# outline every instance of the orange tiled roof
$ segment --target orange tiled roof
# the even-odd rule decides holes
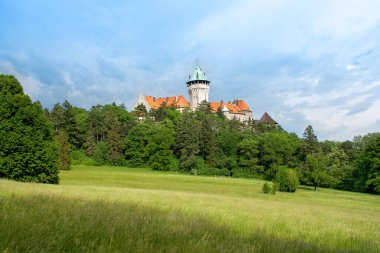
[[[219,107],[223,109],[225,105],[230,112],[235,113],[241,113],[244,111],[250,111],[250,109],[244,100],[234,100],[233,103],[214,102],[210,102],[210,106],[212,110],[212,111],[216,112],[217,111]]]
[[[243,111],[250,111],[250,108],[249,107],[244,100],[235,100],[234,103],[236,103],[239,108]]]
[[[152,109],[158,109],[162,104],[166,103],[167,106],[173,106],[177,108],[180,108],[189,107],[189,103],[184,96],[180,95],[179,96],[175,96],[160,98],[156,98],[149,96],[145,96],[145,98],[149,105]]]

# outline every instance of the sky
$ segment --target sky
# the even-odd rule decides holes
[[[312,125],[320,140],[350,140],[355,136],[380,131],[380,0],[374,0],[218,0],[203,1],[195,0],[142,0],[138,1],[122,0],[105,1],[97,0],[32,0],[0,0],[0,73],[15,75],[24,87],[24,91],[34,100],[40,100],[44,107],[51,108],[55,103],[67,100],[74,105],[89,109],[93,105],[111,103],[124,103],[129,110],[133,109],[139,93],[159,97],[184,94],[187,98],[186,80],[198,61],[211,83],[209,96],[211,101],[231,101],[238,98],[246,100],[257,120],[266,111],[289,132],[294,132],[301,136],[307,125]]]

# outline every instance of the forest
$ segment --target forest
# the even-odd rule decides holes
[[[44,109],[39,102],[33,102],[23,91],[22,87],[14,76],[0,75],[0,137],[1,141],[0,154],[0,176],[22,181],[31,181],[47,183],[59,183],[58,170],[68,170],[72,164],[125,166],[138,168],[145,167],[163,171],[175,171],[197,175],[208,175],[226,177],[257,178],[272,180],[282,171],[286,171],[295,176],[301,184],[313,186],[316,191],[320,187],[380,194],[380,133],[371,133],[342,142],[325,140],[320,142],[311,125],[306,127],[302,137],[288,132],[279,125],[271,124],[258,124],[254,120],[246,122],[226,119],[220,109],[217,113],[212,113],[208,103],[204,102],[194,111],[180,112],[166,103],[156,110],[147,111],[142,104],[130,111],[122,104],[93,105],[89,110],[72,105],[69,101],[55,104],[51,109]]]

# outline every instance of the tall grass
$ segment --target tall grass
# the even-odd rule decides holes
[[[281,193],[274,196],[260,193],[263,181],[178,175],[174,173],[158,173],[142,169],[131,169],[112,167],[97,167],[75,166],[73,170],[61,172],[62,184],[58,186],[21,183],[4,180],[0,180],[0,252],[255,252],[379,252],[380,224],[380,197],[376,196],[323,189],[319,192],[314,192],[307,188],[299,190],[295,194]]]

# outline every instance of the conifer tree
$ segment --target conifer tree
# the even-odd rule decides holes
[[[22,87],[15,77],[12,76],[0,75],[0,177],[4,177],[15,180],[24,181],[29,181],[45,183],[58,183],[58,147],[53,138],[53,130],[52,125],[46,116],[39,102],[32,102],[28,95],[24,94]]]
[[[147,114],[147,109],[144,104],[140,103],[142,104],[138,104],[134,109],[134,111],[133,111],[136,116],[140,118],[145,117]]]
[[[70,144],[74,147],[76,148],[80,148],[81,144],[79,131],[77,123],[75,117],[75,112],[72,105],[71,105],[66,99],[62,105],[62,106],[64,110],[64,129],[65,131],[68,135]]]
[[[61,170],[70,170],[71,168],[71,161],[70,154],[71,148],[70,150],[70,145],[67,133],[62,130],[59,130],[56,136],[57,139],[59,144],[59,148],[58,169]]]
[[[217,110],[216,115],[220,118],[225,119],[225,115],[224,114],[221,106],[219,106]]]
[[[304,147],[304,151],[306,154],[314,154],[318,152],[319,152],[319,145],[317,137],[314,132],[313,128],[310,124],[305,130],[303,134]]]
[[[211,107],[209,103],[205,100],[201,102],[196,109],[197,118],[200,119],[198,118],[203,118],[204,116],[212,113]]]
[[[104,115],[104,123],[106,130],[106,142],[108,146],[108,161],[112,164],[116,164],[120,162],[121,154],[121,149],[122,143],[121,145],[120,128],[119,123],[115,114],[112,110],[107,110]]]
[[[216,134],[217,128],[216,119],[215,115],[211,114],[207,115],[206,115],[204,119],[200,122],[200,148],[203,155],[203,157],[208,163],[211,167],[216,167],[218,162],[217,159],[217,132]]]
[[[64,110],[60,103],[56,103],[53,107],[53,108],[49,114],[51,120],[53,124],[54,132],[56,135],[60,129],[61,131],[65,126],[65,119]]]
[[[177,134],[176,139],[177,149],[180,160],[180,169],[184,170],[189,171],[194,168],[195,168],[196,156],[199,152],[199,130],[197,122],[195,117],[192,112],[184,112],[183,116],[178,125],[177,126]]]
[[[94,132],[91,126],[88,130],[86,141],[86,145],[85,143],[86,149],[86,155],[91,156],[93,156],[96,145],[95,139],[94,136]]]

